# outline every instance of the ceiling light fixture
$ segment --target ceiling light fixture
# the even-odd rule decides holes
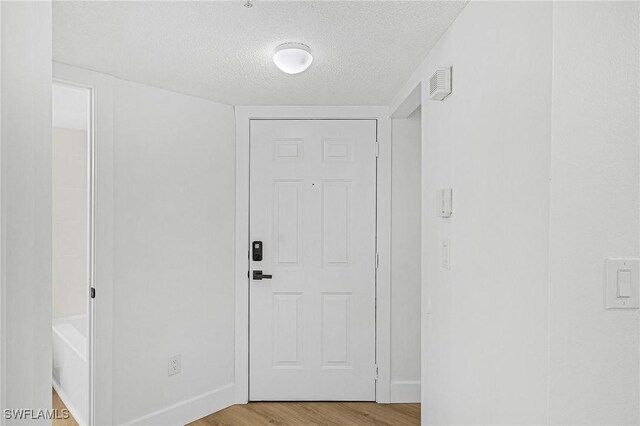
[[[275,52],[273,56],[273,60],[276,66],[282,71],[288,74],[297,74],[303,72],[309,67],[313,60],[313,56],[311,55],[309,46],[299,43],[285,43],[276,47]]]
[[[245,4],[244,5],[245,8],[251,8],[253,7],[253,3],[252,5],[251,0],[247,0]]]

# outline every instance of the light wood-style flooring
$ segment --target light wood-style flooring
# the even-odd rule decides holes
[[[317,425],[330,426],[412,426],[420,425],[420,404],[380,404],[368,402],[255,402],[245,405],[235,405],[193,422],[190,426],[305,426],[313,426]]]
[[[53,409],[57,410],[61,418],[62,411],[67,409],[64,403],[60,398],[56,391],[52,388],[52,405]],[[52,419],[52,426],[79,426],[78,424],[71,414],[69,412],[69,418],[65,419]]]
[[[329,426],[415,426],[420,424],[420,404],[380,404],[368,402],[256,402],[245,405],[235,405],[193,422],[189,426],[314,426],[318,425]],[[56,419],[52,420],[52,426],[79,426],[71,415],[68,419]],[[60,411],[67,408],[53,389],[53,408]]]

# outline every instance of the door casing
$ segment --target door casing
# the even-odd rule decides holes
[[[86,245],[87,253],[86,257],[87,265],[85,288],[86,292],[87,332],[87,356],[88,380],[86,390],[88,394],[87,420],[89,425],[95,424],[94,415],[94,372],[95,331],[94,326],[94,299],[90,297],[89,289],[94,288],[95,278],[95,167],[96,162],[95,153],[95,88],[90,85],[52,77],[52,85],[64,86],[87,90],[89,94],[89,113],[87,133],[88,137],[87,152],[87,212],[86,216],[87,222],[87,240]]]
[[[379,155],[377,159],[376,215],[378,266],[376,273],[376,362],[378,369],[378,379],[376,383],[376,403],[390,403],[390,244],[391,222],[391,125],[388,108],[373,106],[240,106],[235,108],[236,120],[236,209],[235,256],[235,404],[246,404],[249,400],[249,249],[249,226],[250,120],[255,119],[305,119],[309,120],[320,119],[372,119],[377,121],[377,141],[379,145]]]
[[[113,301],[114,209],[113,192],[114,154],[113,116],[114,110],[114,79],[110,76],[54,62],[53,67],[53,77],[54,81],[92,89],[93,116],[92,120],[94,148],[93,200],[94,204],[93,215],[94,224],[92,234],[94,246],[93,263],[94,261],[93,285],[96,289],[96,298],[90,301],[93,311],[91,327],[92,331],[91,362],[92,367],[91,380],[91,393],[90,424],[113,424],[112,396],[113,370],[112,364],[113,330],[112,299]]]

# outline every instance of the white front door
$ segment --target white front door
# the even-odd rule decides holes
[[[375,300],[376,194],[376,120],[251,120],[250,125],[250,259],[250,400],[375,400]],[[262,241],[262,260],[253,260],[255,241]],[[255,279],[256,270],[273,278]]]

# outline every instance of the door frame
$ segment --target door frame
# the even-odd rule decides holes
[[[87,129],[87,183],[86,187],[87,193],[87,223],[86,227],[87,235],[86,247],[87,251],[86,285],[87,333],[87,386],[88,396],[87,419],[88,425],[94,425],[94,411],[95,397],[94,393],[95,375],[94,363],[95,341],[95,312],[94,299],[90,295],[90,289],[94,287],[95,277],[95,184],[96,170],[95,141],[96,137],[95,126],[95,90],[94,86],[63,79],[53,76],[52,81],[52,87],[56,85],[89,90],[89,113]]]
[[[390,287],[391,191],[391,124],[388,108],[380,106],[235,106],[236,128],[236,174],[235,178],[236,200],[235,247],[235,404],[246,404],[249,400],[249,258],[250,237],[249,233],[250,163],[249,159],[250,147],[249,127],[251,119],[271,119],[275,120],[298,119],[377,120],[377,141],[379,145],[379,155],[377,159],[376,216],[378,267],[376,271],[376,364],[378,368],[378,377],[376,383],[376,403],[390,403],[390,319]]]
[[[96,290],[96,299],[89,299],[92,306],[91,359],[90,363],[92,368],[89,424],[113,424],[112,398],[113,366],[113,316],[112,312],[113,304],[114,208],[114,97],[115,84],[113,77],[60,63],[54,62],[52,81],[92,89],[93,175],[93,286]]]

